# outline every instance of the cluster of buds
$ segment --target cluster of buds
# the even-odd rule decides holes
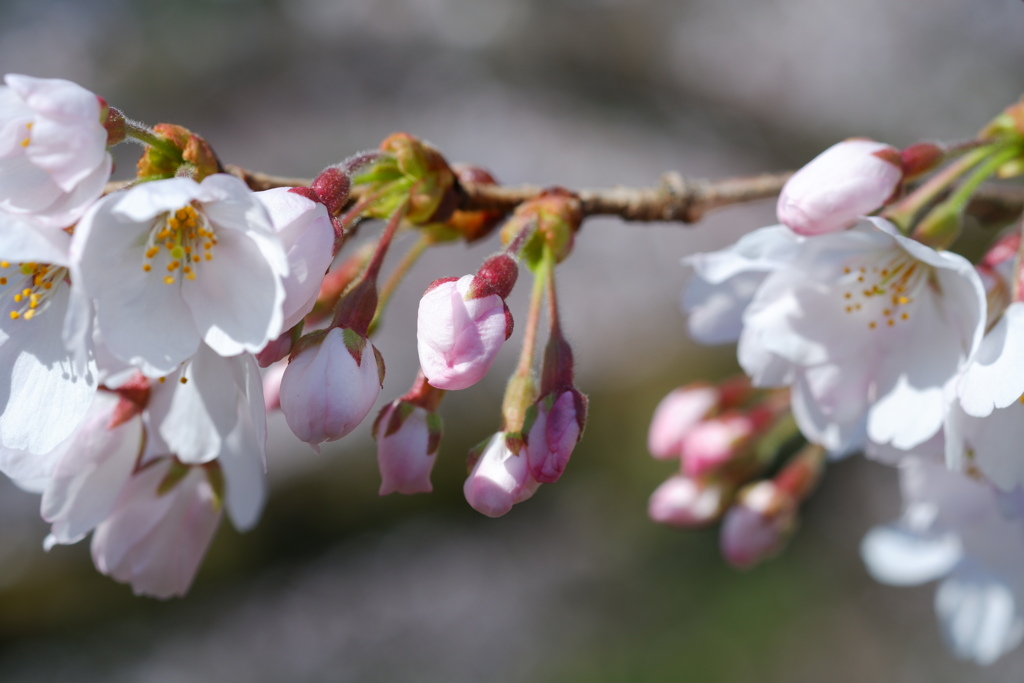
[[[746,377],[730,379],[717,386],[701,382],[678,388],[666,396],[657,407],[648,434],[648,448],[656,459],[680,461],[680,471],[654,490],[649,502],[648,514],[654,521],[684,528],[704,526],[722,520],[721,543],[723,556],[733,565],[744,569],[774,555],[784,544],[794,528],[798,509],[817,481],[822,470],[823,450],[813,445],[790,457],[785,457],[788,437],[793,429],[787,414],[788,406],[784,394],[754,391]],[[765,472],[777,466],[781,459],[784,463],[776,476],[763,479]]]

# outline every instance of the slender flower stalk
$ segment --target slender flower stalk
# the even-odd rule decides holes
[[[422,235],[405,254],[380,290],[377,309],[368,329],[368,335],[372,336],[380,324],[381,318],[394,293],[408,272],[415,264],[428,247],[433,243],[433,239],[427,235]]]

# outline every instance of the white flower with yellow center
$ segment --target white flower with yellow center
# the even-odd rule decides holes
[[[927,440],[940,429],[948,406],[943,394],[981,342],[985,320],[985,291],[973,265],[956,254],[937,251],[900,235],[890,223],[873,217],[849,230],[805,239],[797,248],[790,263],[767,276],[745,312],[739,350],[740,362],[759,385],[790,384],[794,414],[805,436],[837,453],[861,448],[869,441],[907,450]]]
[[[74,353],[65,345],[65,338],[82,337],[73,326],[89,321],[88,305],[71,290],[67,277],[69,236],[62,231],[38,228],[10,215],[0,213],[0,369],[0,448],[26,451],[36,454],[49,452],[68,436],[86,413],[96,390],[95,372],[88,347]]]
[[[203,341],[219,355],[228,356],[258,351],[281,332],[284,291],[282,280],[289,270],[285,252],[265,210],[245,184],[232,176],[217,174],[198,182],[182,178],[148,182],[100,200],[79,222],[72,241],[72,259],[84,289],[95,303],[97,322],[110,353],[153,377],[167,375],[192,356]]]

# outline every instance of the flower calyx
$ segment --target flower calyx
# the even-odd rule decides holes
[[[571,253],[575,232],[581,227],[583,216],[581,205],[577,196],[564,188],[554,187],[546,190],[537,197],[520,205],[502,228],[501,239],[509,252],[520,255],[532,270],[536,270],[542,264],[544,251],[549,249],[556,263],[563,261]]]
[[[190,177],[198,182],[210,175],[224,172],[222,165],[207,141],[184,127],[174,124],[161,123],[153,127],[153,132],[162,144],[149,144],[138,163],[138,176],[141,181],[147,181],[181,176]]]
[[[352,175],[353,186],[360,189],[362,197],[370,198],[363,212],[369,217],[386,218],[404,203],[408,203],[404,218],[409,223],[420,225],[446,221],[457,206],[455,174],[439,151],[432,146],[407,133],[399,132],[391,135],[381,143],[379,156],[363,170]]]

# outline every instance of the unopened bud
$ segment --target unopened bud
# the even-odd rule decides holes
[[[539,485],[530,475],[524,454],[515,452],[510,445],[510,433],[500,432],[475,449],[479,454],[471,453],[471,458],[477,457],[464,486],[464,494],[467,501],[476,510],[489,517],[499,517],[509,512],[514,504],[524,501],[533,495]]]
[[[340,214],[348,200],[351,187],[351,181],[348,175],[339,168],[333,166],[325,169],[314,180],[310,187],[332,216],[336,216]]]
[[[717,520],[730,500],[731,491],[721,483],[709,480],[698,480],[677,474],[661,484],[650,497],[648,508],[648,516],[655,522],[686,528],[705,526]]]
[[[945,159],[945,149],[938,144],[927,142],[921,142],[909,146],[899,151],[899,160],[903,170],[904,179],[910,179],[933,170]]]
[[[784,185],[777,204],[778,220],[798,234],[809,236],[839,231],[850,227],[862,216],[872,213],[881,207],[893,196],[903,177],[902,163],[899,153],[889,145],[865,139],[851,139],[833,145],[795,173]]]
[[[382,410],[374,424],[373,433],[377,443],[377,458],[382,483],[378,494],[385,495],[394,492],[409,494],[432,491],[430,476],[440,443],[442,428],[440,415],[400,399],[388,405]]]
[[[682,454],[682,441],[686,434],[700,422],[710,416],[718,408],[720,393],[717,388],[705,383],[695,383],[674,390],[662,399],[655,410],[648,433],[648,449],[655,458],[662,459],[680,458]]]
[[[582,434],[585,424],[587,405],[586,398],[576,390],[568,389],[558,394],[549,394],[541,398],[528,410],[523,428],[526,455],[532,478],[543,483],[552,483],[560,478],[572,453]]]
[[[782,490],[773,481],[760,481],[741,490],[734,505],[726,512],[720,534],[721,551],[725,559],[735,567],[743,569],[749,568],[777,554],[785,545],[795,528],[796,522],[797,504],[789,494]]]

